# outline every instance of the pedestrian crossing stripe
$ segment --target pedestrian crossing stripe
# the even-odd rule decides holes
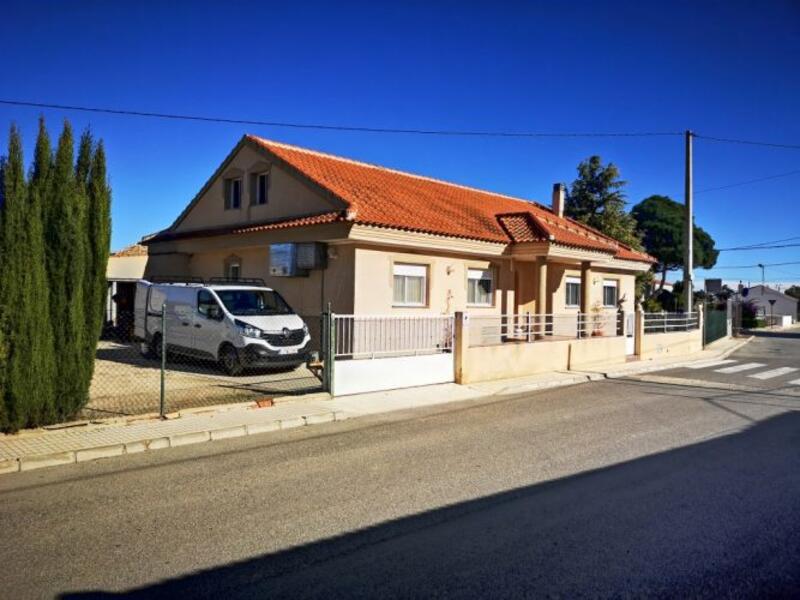
[[[694,369],[694,370],[714,367],[732,363],[737,361],[730,359],[726,360],[710,360],[702,361],[698,363],[688,366],[689,369]]]
[[[742,364],[715,370],[715,372],[726,374],[730,374],[762,367],[767,366],[762,363],[754,363],[746,363]]]
[[[787,367],[782,367],[750,375],[748,377],[764,380],[785,375],[794,372],[798,370],[797,368]]]
[[[800,386],[800,379],[796,379],[798,380],[790,381],[789,384],[792,385],[796,385]]]

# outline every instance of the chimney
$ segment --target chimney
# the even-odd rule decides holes
[[[565,193],[565,186],[561,183],[553,183],[552,202],[552,212],[560,217],[564,217]]]

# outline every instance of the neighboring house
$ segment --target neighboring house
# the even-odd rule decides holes
[[[449,314],[459,310],[474,314],[519,313],[586,313],[596,309],[634,311],[634,275],[650,268],[655,259],[563,216],[564,188],[554,185],[553,207],[258,138],[244,136],[192,201],[169,228],[141,242],[149,248],[146,276],[174,276],[260,278],[279,291],[300,314],[320,314],[329,301],[337,314]],[[307,269],[286,277],[298,259]]]
[[[767,286],[757,285],[750,288],[746,299],[751,301],[756,305],[759,315],[780,317],[791,316],[792,322],[796,322],[798,315],[798,299],[794,298]],[[770,300],[775,300],[774,306],[770,304]]]
[[[136,282],[143,277],[148,260],[148,254],[147,247],[140,244],[134,244],[110,255],[106,272],[108,287],[105,315],[106,328],[113,328],[124,337],[128,334],[133,322],[133,306],[135,294]]]

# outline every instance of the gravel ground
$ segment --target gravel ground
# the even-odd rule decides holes
[[[187,408],[239,401],[250,401],[264,396],[287,395],[311,392],[320,389],[320,382],[304,365],[292,370],[247,372],[241,376],[233,377],[227,376],[212,362],[192,361],[185,359],[175,359],[168,362],[165,378],[166,412],[172,412]],[[137,345],[105,341],[101,341],[98,347],[94,376],[90,390],[90,400],[83,412],[84,417],[139,414],[159,411],[160,394],[160,362],[141,356]]]

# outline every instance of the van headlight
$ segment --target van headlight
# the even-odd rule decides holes
[[[254,326],[239,320],[235,320],[235,324],[239,330],[240,334],[245,337],[258,338],[262,337],[262,330]]]
[[[309,335],[309,329],[307,325],[307,324],[304,323],[303,326],[303,332],[304,336]]]

